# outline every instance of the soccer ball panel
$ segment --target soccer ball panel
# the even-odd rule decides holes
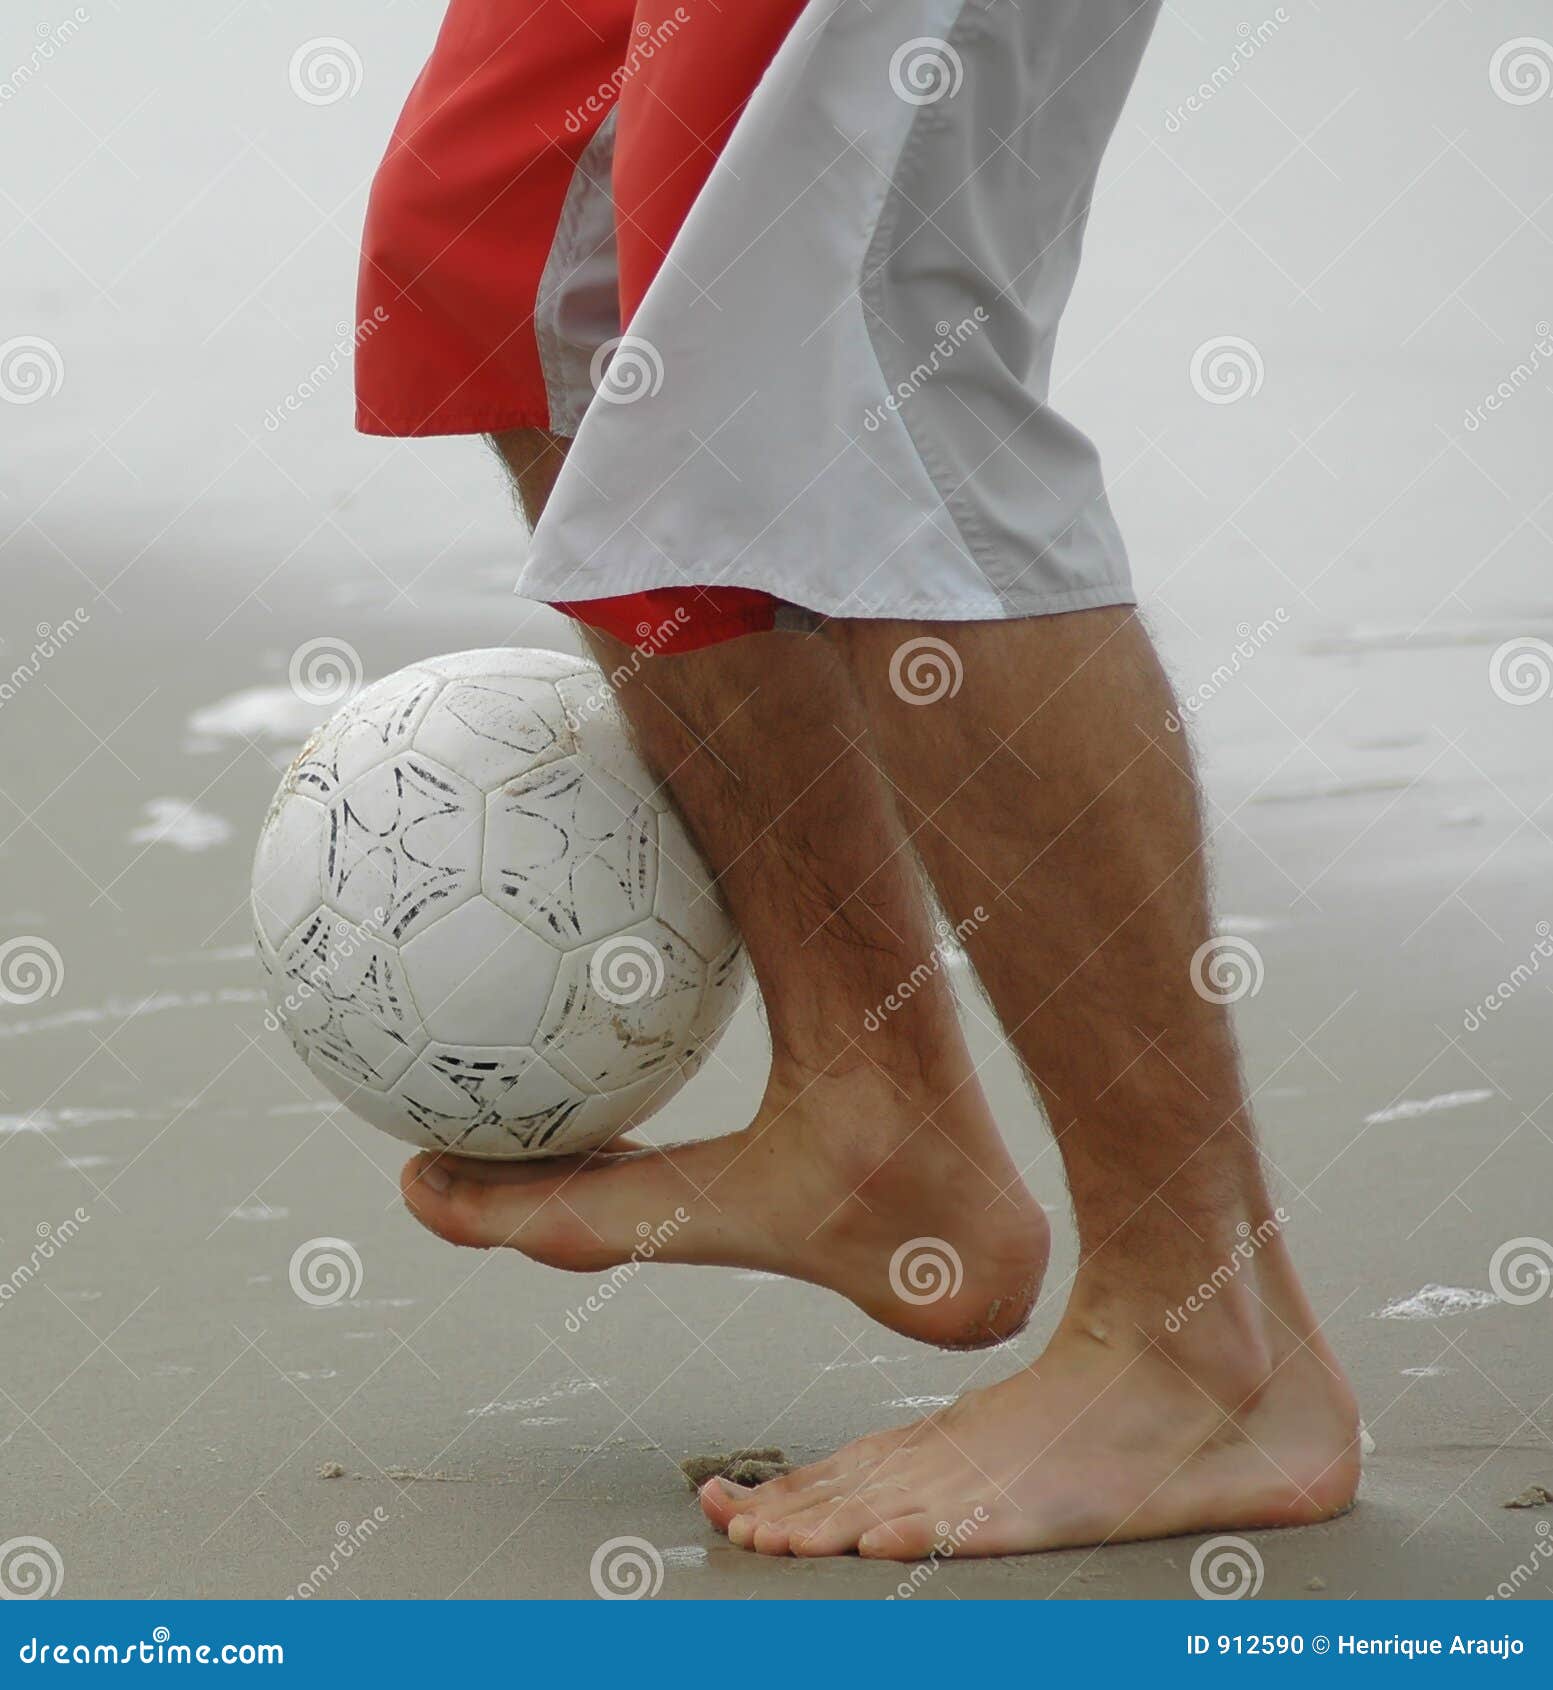
[[[749,973],[746,954],[741,940],[735,937],[709,966],[705,993],[692,1025],[692,1034],[699,1047],[708,1047],[716,1041],[737,1010],[748,985]]]
[[[424,1143],[465,1154],[499,1158],[560,1153],[568,1146],[567,1127],[585,1099],[532,1050],[508,1048],[494,1050],[433,1042],[395,1087],[395,1100]]]
[[[402,944],[475,892],[479,885],[484,809],[481,793],[468,782],[414,751],[372,769],[338,794],[330,806],[324,870],[326,896],[330,906],[349,919]]]
[[[437,676],[409,668],[365,687],[312,735],[286,774],[287,787],[329,803],[341,789],[373,767],[408,749],[416,729],[443,683]]]
[[[502,908],[563,949],[598,940],[651,913],[657,882],[657,814],[645,800],[578,757],[568,757],[505,785],[489,796],[482,889]]]
[[[321,805],[299,795],[284,792],[272,806],[263,826],[254,859],[251,904],[255,925],[272,947],[277,946],[320,903],[320,876],[329,815]]]
[[[520,676],[448,681],[416,735],[416,748],[486,791],[568,753],[574,744],[553,684]]]
[[[552,996],[540,1025],[535,1045],[555,1069],[589,1092],[612,1092],[654,1076],[675,1064],[689,1049],[688,1032],[702,998],[706,977],[705,964],[672,930],[653,918],[624,933],[613,934],[595,946],[571,952],[561,962]]]
[[[373,935],[321,909],[302,923],[279,951],[279,968],[271,989],[272,1007],[297,1049],[345,1102],[356,1086],[384,1090],[405,1072],[424,1040],[419,1016],[397,952]]]
[[[477,893],[466,902],[432,922],[401,947],[401,956],[425,1026],[433,1038],[469,1045],[504,1047],[531,1044],[551,994],[560,958],[554,947]]]
[[[556,681],[555,688],[563,707],[565,720],[580,753],[608,777],[634,792],[661,812],[669,808],[672,801],[637,754],[611,684],[598,668],[590,666],[587,671]]]
[[[364,689],[313,736],[283,780],[257,846],[252,912],[271,1013],[320,1082],[357,1115],[410,1144],[499,1160],[589,1151],[656,1111],[686,1083],[736,1007],[746,970],[737,935],[665,789],[657,787],[631,745],[607,679],[588,662],[552,652],[500,651],[431,659]]]

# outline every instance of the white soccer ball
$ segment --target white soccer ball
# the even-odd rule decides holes
[[[285,1030],[298,1054],[332,1094],[373,1125],[417,1146],[505,1160],[587,1152],[647,1117],[675,1094],[701,1063],[737,1007],[747,973],[739,936],[681,819],[632,747],[605,676],[589,661],[548,651],[499,649],[427,659],[364,688],[312,735],[288,770],[263,825],[254,865],[252,905],[258,953],[268,976],[269,1024]]]

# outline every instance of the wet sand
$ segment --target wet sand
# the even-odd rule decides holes
[[[628,1535],[655,1547],[666,1597],[883,1597],[909,1575],[884,1565],[757,1561],[705,1529],[678,1465],[703,1450],[776,1445],[798,1460],[919,1412],[1034,1355],[1058,1315],[1074,1249],[1055,1152],[1017,1076],[976,1014],[970,1031],[1020,1164],[1055,1221],[1058,1253],[1032,1329],[1004,1351],[966,1358],[913,1347],[819,1290],[743,1274],[648,1266],[597,1314],[568,1323],[598,1281],[439,1244],[401,1212],[395,1144],[331,1107],[261,1020],[244,910],[250,842],[301,721],[285,682],[291,653],[321,635],[349,639],[370,675],[472,643],[559,643],[564,627],[507,595],[519,543],[492,467],[470,443],[382,444],[348,435],[348,371],[276,431],[262,418],[317,360],[346,301],[360,186],[423,40],[375,41],[360,99],[317,112],[223,76],[291,37],[274,18],[240,14],[183,78],[171,130],[131,123],[116,143],[170,228],[161,246],[111,209],[111,159],[68,181],[83,145],[37,88],[12,113],[46,148],[53,238],[86,253],[101,293],[26,229],[0,287],[9,318],[65,349],[69,380],[46,404],[9,411],[4,485],[5,670],[25,660],[36,625],[88,616],[0,705],[0,939],[42,936],[60,957],[36,1002],[0,1003],[0,1341],[0,1466],[9,1532],[48,1538],[73,1596],[286,1596],[326,1565],[323,1597],[586,1597],[600,1546]],[[1458,158],[1437,153],[1439,112],[1507,195],[1538,204],[1524,114],[1482,94],[1480,58],[1515,28],[1494,4],[1406,35],[1396,6],[1371,22],[1300,16],[1244,75],[1304,134],[1364,75],[1386,98],[1343,106],[1285,185],[1223,225],[1213,202],[1235,206],[1291,147],[1235,87],[1173,135],[1162,117],[1232,43],[1238,12],[1216,4],[1188,30],[1167,20],[1116,150],[1067,344],[1067,402],[1105,444],[1142,591],[1203,747],[1224,929],[1254,947],[1260,986],[1238,1009],[1277,1194],[1318,1311],[1355,1380],[1374,1441],[1359,1509],[1324,1528],[1255,1536],[1266,1597],[1486,1596],[1533,1556],[1546,1510],[1501,1505],[1553,1476],[1549,1301],[1485,1300],[1500,1245],[1550,1237],[1549,960],[1489,1009],[1486,1004],[1547,936],[1549,711],[1495,694],[1489,666],[1506,639],[1553,636],[1537,512],[1552,404],[1544,381],[1476,431],[1461,414],[1522,353],[1537,310],[1526,249],[1478,273],[1441,229],[1469,197],[1480,249],[1515,240],[1514,220]],[[948,1561],[916,1586],[919,1597],[1188,1597],[1193,1539],[996,1562]],[[711,1065],[654,1125],[664,1139],[739,1125],[759,1092],[763,1039],[748,1005]],[[1193,349],[1222,331],[1256,342],[1266,381],[1243,405],[1205,405],[1185,376]],[[312,1308],[289,1285],[292,1252],[314,1238],[346,1239],[363,1263],[356,1297]],[[199,136],[254,209],[193,299],[170,284],[210,253],[223,201],[200,200]],[[110,122],[128,24],[106,17],[58,66]],[[337,229],[283,185],[312,159]],[[1330,228],[1329,170],[1341,169],[1353,226]]]

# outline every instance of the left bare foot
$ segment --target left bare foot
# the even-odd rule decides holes
[[[1041,1358],[1009,1380],[978,1390],[916,1424],[861,1438],[825,1460],[748,1491],[712,1480],[701,1491],[702,1510],[733,1544],[773,1555],[823,1556],[850,1553],[909,1561],[935,1552],[983,1557],[1198,1532],[1287,1526],[1327,1520],[1353,1504],[1359,1477],[1357,1405],[1321,1335],[1308,1328],[1303,1345],[1255,1300],[1226,1292],[1222,1303],[1195,1315],[1190,1349],[1172,1340],[1147,1340],[1128,1316],[1069,1312]],[[1263,1350],[1255,1328],[1278,1334]]]

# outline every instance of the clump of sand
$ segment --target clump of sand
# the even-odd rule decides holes
[[[1517,1496],[1505,1502],[1502,1506],[1511,1509],[1533,1508],[1553,1505],[1553,1492],[1539,1484],[1533,1484]]]
[[[739,1485],[752,1487],[781,1476],[792,1470],[793,1465],[778,1448],[736,1449],[723,1452],[709,1452],[688,1457],[679,1464],[692,1490],[697,1490],[710,1478],[721,1477]]]

